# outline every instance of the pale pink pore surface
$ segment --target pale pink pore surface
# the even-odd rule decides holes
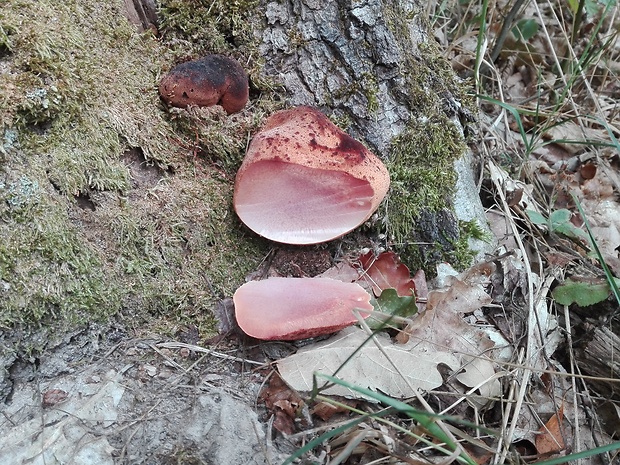
[[[370,302],[370,294],[356,283],[346,283],[328,278],[284,278],[274,277],[266,280],[249,282],[241,286],[233,296],[236,318],[241,329],[247,334],[258,339],[271,340],[296,340],[335,332],[358,321],[353,310],[358,309],[362,318],[368,317],[373,308]]]
[[[234,207],[241,220],[256,233],[274,241],[293,244],[314,244],[334,239],[354,229],[370,217],[386,194],[389,184],[389,174],[381,161],[360,143],[349,136],[337,127],[317,109],[309,107],[297,107],[273,114],[251,142],[235,183]]]
[[[252,179],[238,190],[236,198],[237,212],[247,226],[260,235],[278,242],[301,244],[310,244],[327,241],[353,229],[364,222],[371,207],[371,202],[374,192],[368,181],[357,179],[346,173],[306,167],[301,165],[276,161],[260,161],[248,167],[245,176]]]

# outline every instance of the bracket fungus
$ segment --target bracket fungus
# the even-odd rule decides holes
[[[159,92],[162,99],[169,105],[176,107],[184,108],[190,105],[201,106],[221,105],[228,114],[240,111],[248,101],[249,91],[248,76],[239,63],[233,59],[220,55],[209,55],[203,58],[179,64],[160,80]]]
[[[356,308],[362,318],[368,317],[373,308],[370,302],[370,294],[356,283],[348,283],[328,278],[291,278],[273,277],[265,280],[247,282],[236,291],[233,297],[236,318],[240,328],[248,335],[262,340],[297,340],[335,332],[359,321],[354,311]]]
[[[277,242],[292,244],[315,244],[335,239],[351,231],[370,218],[386,194],[389,187],[389,174],[383,162],[360,143],[341,130],[316,108],[301,106],[273,114],[252,140],[236,177],[234,197],[234,207],[240,219],[251,229],[260,235]]]

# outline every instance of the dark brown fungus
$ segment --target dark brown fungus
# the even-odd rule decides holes
[[[159,92],[162,99],[169,105],[176,107],[184,108],[190,105],[203,106],[221,105],[228,114],[240,111],[248,101],[249,89],[247,74],[238,62],[230,58],[220,55],[209,55],[200,59],[182,63],[176,66],[160,81]]]

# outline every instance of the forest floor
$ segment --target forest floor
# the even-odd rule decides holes
[[[174,337],[158,335],[157,327],[139,327],[121,318],[108,325],[92,324],[47,344],[45,353],[24,361],[3,353],[3,366],[10,366],[10,400],[0,420],[0,463],[161,464],[280,464],[301,448],[320,438],[302,457],[300,463],[332,464],[407,463],[558,463],[569,454],[600,448],[601,455],[576,457],[581,465],[617,463],[618,459],[610,446],[620,431],[615,350],[620,348],[617,322],[620,233],[618,116],[620,93],[618,70],[617,5],[587,2],[582,23],[564,23],[580,5],[565,4],[564,16],[557,16],[552,4],[522,6],[504,38],[500,27],[513,4],[429,6],[436,35],[457,72],[474,81],[480,109],[478,131],[471,144],[479,164],[479,192],[497,244],[495,253],[459,274],[446,265],[418,296],[419,317],[404,321],[401,339],[396,343],[380,341],[381,354],[362,352],[373,366],[356,365],[351,383],[377,389],[393,398],[413,398],[414,414],[398,405],[387,411],[385,401],[343,385],[315,396],[301,395],[288,387],[303,378],[309,391],[317,364],[329,375],[343,362],[340,352],[357,345],[345,339],[355,333],[306,345],[256,341],[243,336],[230,321],[231,299],[220,301],[221,336],[205,340],[195,325],[177,325]],[[396,357],[405,357],[407,382],[382,383]],[[444,433],[464,448],[440,447]],[[399,283],[411,277],[388,273],[388,281]],[[289,265],[299,267],[298,257],[289,257]],[[478,41],[483,27],[489,44]],[[312,259],[301,267],[317,267]]]

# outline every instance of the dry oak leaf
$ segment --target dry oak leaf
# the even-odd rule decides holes
[[[551,417],[545,425],[541,427],[535,440],[537,452],[542,455],[556,453],[565,449],[565,445],[562,433],[563,405],[562,405],[556,414]]]
[[[413,397],[416,391],[427,391],[443,385],[443,379],[436,366],[441,362],[456,370],[460,366],[457,358],[448,353],[437,350],[422,343],[413,343],[405,345],[394,345],[385,334],[379,333],[375,335],[377,343],[381,345],[383,353],[363,329],[355,327],[349,327],[328,340],[307,346],[296,353],[277,362],[281,377],[290,387],[298,391],[311,391],[313,387],[313,375],[318,372],[331,375],[338,370],[338,377],[365,388],[379,391],[396,398]],[[340,385],[335,385],[321,392],[330,395],[338,395],[351,398],[366,398],[360,394]],[[391,359],[388,361],[383,352]]]
[[[295,419],[299,416],[298,413],[305,405],[304,401],[297,393],[292,391],[277,374],[270,379],[269,383],[261,392],[259,396],[261,400],[265,403],[265,407],[274,415],[274,420],[273,425],[276,430],[289,435],[296,432]]]
[[[399,297],[404,297],[411,296],[416,290],[416,285],[407,266],[400,262],[400,258],[393,252],[383,252],[376,257],[372,251],[369,252],[359,257],[359,264],[364,273],[362,277],[366,279],[371,285],[375,296],[380,296],[383,290],[392,288],[396,290]]]
[[[480,330],[464,322],[460,313],[470,313],[491,301],[480,284],[468,283],[453,278],[446,290],[429,292],[427,311],[414,319],[408,328],[409,340],[403,344],[393,344],[385,334],[376,333],[373,340],[366,332],[358,328],[348,328],[328,340],[305,347],[293,355],[278,361],[279,372],[286,383],[298,392],[313,390],[313,377],[315,373],[333,374],[338,370],[337,376],[365,388],[379,391],[396,398],[411,397],[418,391],[425,391],[441,386],[444,380],[437,369],[437,364],[443,364],[458,372],[457,379],[466,386],[477,389],[483,398],[478,401],[479,406],[486,405],[487,399],[498,397],[501,392],[500,382],[495,378],[494,364],[484,356],[495,347],[495,343]],[[335,385],[323,392],[327,394],[358,398],[363,396],[340,385]]]
[[[336,397],[335,399],[339,405],[335,405],[324,401],[317,403],[312,409],[311,414],[319,417],[322,421],[327,421],[336,414],[342,413],[347,414],[351,413],[351,409],[357,407],[358,401],[350,399]]]
[[[409,344],[423,341],[435,350],[448,352],[459,360],[459,367],[463,367],[463,371],[457,375],[457,379],[466,386],[472,388],[477,386],[482,397],[489,398],[497,397],[501,392],[501,386],[498,380],[494,378],[495,370],[493,363],[484,357],[491,349],[495,348],[495,343],[481,330],[464,322],[461,315],[465,313],[471,313],[485,305],[491,303],[491,298],[484,290],[482,285],[464,282],[456,278],[451,278],[450,285],[443,289],[429,292],[426,311],[416,318],[402,334],[408,335]],[[488,381],[480,386],[486,379]]]
[[[68,393],[61,389],[50,389],[43,394],[43,400],[42,398],[43,407],[51,407],[65,401],[68,397]]]

